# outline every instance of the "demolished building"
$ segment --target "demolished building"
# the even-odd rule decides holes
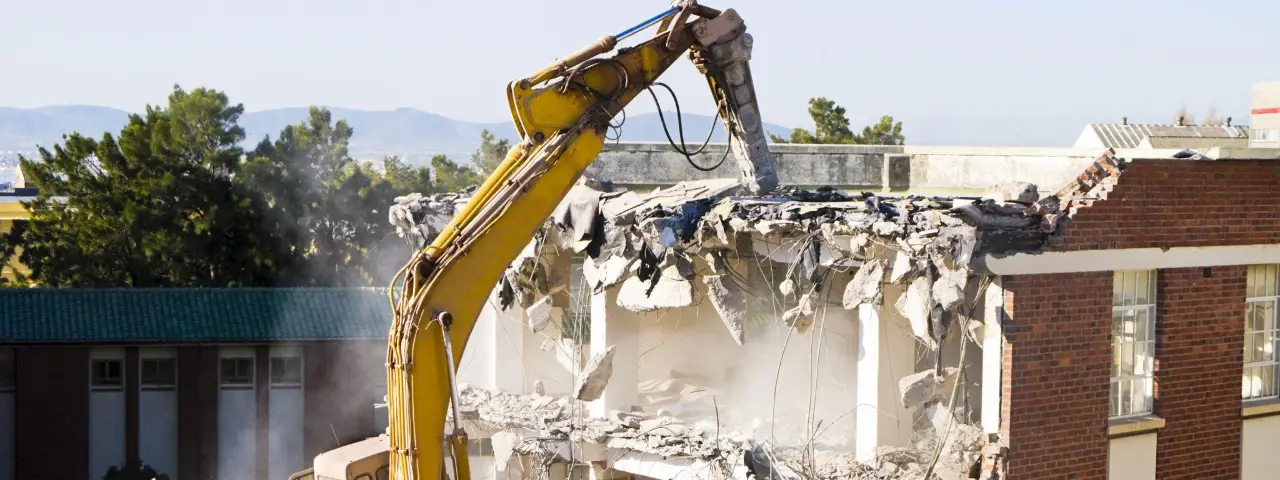
[[[496,473],[561,466],[655,478],[938,478],[1008,478],[1010,434],[1025,434],[1026,424],[1010,418],[1017,394],[1005,393],[1022,367],[1008,364],[1018,355],[1006,330],[1014,295],[1036,300],[1038,292],[1008,288],[1031,273],[1082,271],[1080,265],[1045,266],[1033,260],[1073,249],[1068,239],[1076,216],[1107,200],[1132,160],[1107,150],[1064,187],[1047,194],[1031,183],[1005,182],[980,195],[935,195],[790,188],[766,197],[742,196],[733,180],[709,178],[640,193],[588,178],[577,185],[500,281],[468,352],[473,364],[486,364],[465,391],[463,414],[489,440],[490,464]],[[390,220],[419,247],[435,236],[467,194],[400,198]],[[1205,162],[1205,155],[1171,154],[1149,164]],[[1103,376],[1100,403],[1107,403]]]

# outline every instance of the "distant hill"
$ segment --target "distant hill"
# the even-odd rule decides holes
[[[402,108],[390,111],[372,111],[330,107],[335,119],[346,119],[355,131],[351,146],[352,155],[361,158],[378,158],[386,154],[398,154],[422,162],[432,154],[443,153],[460,160],[465,159],[478,145],[481,130],[487,129],[501,138],[515,138],[515,129],[509,122],[481,123],[462,121],[410,108]],[[107,131],[117,133],[127,121],[128,112],[105,107],[75,105],[71,106],[55,106],[32,109],[0,108],[0,157],[6,151],[34,151],[37,145],[46,147],[61,140],[61,135],[74,131],[96,137]],[[246,131],[246,147],[250,148],[268,135],[274,139],[285,125],[298,123],[307,117],[308,108],[284,108],[245,113],[239,121]],[[621,133],[622,141],[666,141],[657,112],[626,117]],[[700,144],[705,137],[710,122],[719,120],[712,116],[685,114],[683,118],[686,144]],[[766,130],[776,134],[788,137],[790,128],[767,123]],[[673,139],[679,142],[674,113],[665,113]],[[725,141],[722,125],[718,125],[714,141]]]

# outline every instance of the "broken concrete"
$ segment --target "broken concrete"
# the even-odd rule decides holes
[[[615,350],[614,346],[609,346],[605,351],[591,358],[584,368],[582,374],[578,377],[575,398],[582,401],[595,401],[601,397],[613,373],[613,358]]]
[[[739,288],[730,280],[726,281],[724,275],[703,276],[704,283],[708,286],[708,298],[719,315],[735,342],[739,345],[743,345],[745,341],[745,330],[744,325],[747,314],[747,305],[745,296]]]

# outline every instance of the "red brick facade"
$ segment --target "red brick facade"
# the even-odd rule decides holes
[[[1009,446],[1008,479],[1106,479],[1108,464],[1108,421],[1112,271],[1005,277],[1005,345],[1002,380],[1002,436]],[[1241,382],[1246,266],[1165,269],[1158,272],[1155,368],[1155,413],[1167,422],[1157,435],[1157,479],[1232,479],[1240,477],[1241,443]],[[1280,162],[1264,161],[1137,160],[1124,172],[1108,198],[1080,211],[1064,229],[1062,251],[1084,250],[1280,244]]]
[[[1159,431],[1157,449],[1157,478],[1164,480],[1240,479],[1241,441],[1241,374],[1243,361],[1244,304],[1247,266],[1208,268],[1194,268],[1161,270],[1158,277],[1157,334],[1156,354],[1159,364],[1155,379],[1159,387],[1154,412],[1166,420],[1166,426]]]
[[[1010,449],[1008,472],[1013,479],[1106,479],[1108,452],[1107,427],[1111,346],[1107,337],[1111,327],[1110,303],[1112,274],[1108,272],[1007,277],[1004,281],[1006,318],[1003,329],[1005,336],[1002,380],[1002,438],[1006,438]]]
[[[89,472],[89,358],[90,346],[28,346],[15,348],[16,478],[38,480],[85,479],[103,472]],[[362,366],[370,363],[370,356],[381,355],[385,347],[382,342],[313,343],[304,346],[304,452],[309,460],[322,451],[333,448],[335,431],[344,443],[375,435],[372,407],[374,380]],[[219,386],[218,382],[219,346],[178,346],[177,350],[178,465],[176,476],[183,479],[217,478],[218,408]],[[126,349],[124,380],[126,387],[126,423],[124,435],[126,453],[138,454],[137,351],[132,347]],[[269,419],[267,388],[258,389],[258,419]],[[269,377],[264,347],[257,362],[260,387],[266,387]],[[264,447],[256,461],[259,478],[265,478],[269,452]],[[259,422],[259,445],[266,445],[266,422]]]
[[[1098,201],[1074,216],[1063,232],[1064,250],[1089,250],[1169,247],[1280,244],[1280,162],[1261,161],[1139,160],[1130,164],[1106,200]]]

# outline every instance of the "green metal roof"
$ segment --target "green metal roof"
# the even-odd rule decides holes
[[[358,288],[183,288],[44,289],[0,288],[0,343],[122,343],[263,342],[385,339],[392,320],[391,310],[386,289]]]

